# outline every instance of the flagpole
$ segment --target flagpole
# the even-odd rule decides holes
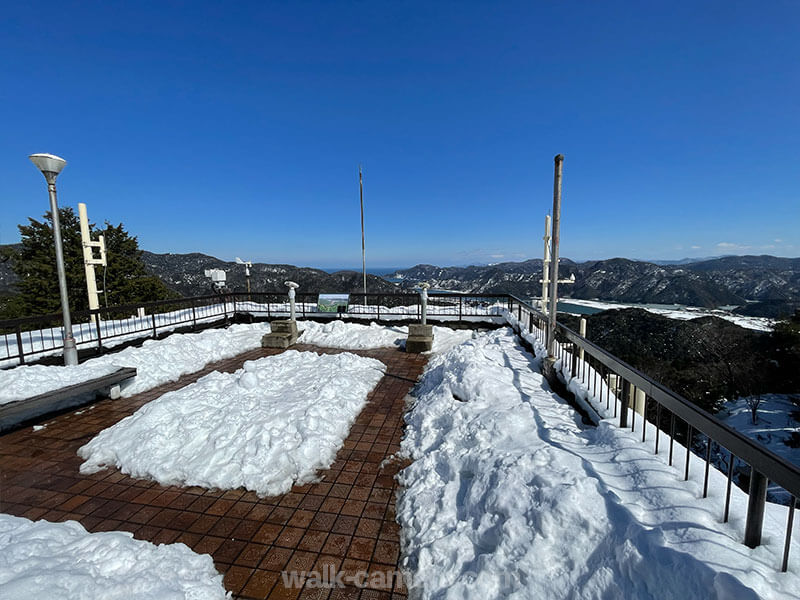
[[[364,303],[365,307],[367,304],[367,296],[366,298],[367,290],[366,274],[365,257],[365,243],[364,220],[363,193],[363,187],[362,168],[359,164],[359,177],[360,197],[361,219],[362,247],[362,273],[363,281]]]

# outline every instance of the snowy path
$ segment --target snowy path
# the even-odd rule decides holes
[[[521,598],[787,598],[800,594],[800,546],[795,542],[789,575],[777,572],[786,509],[770,506],[765,524],[765,545],[752,551],[741,544],[744,493],[734,489],[731,523],[720,523],[725,477],[713,471],[709,498],[702,499],[701,483],[682,481],[681,473],[630,434],[604,422],[596,429],[582,427],[573,409],[550,391],[538,371],[537,361],[520,347],[510,330],[502,330],[473,340],[431,360],[418,390],[416,403],[410,414],[403,449],[415,462],[400,474],[404,490],[397,505],[412,587],[423,598],[481,599]]]

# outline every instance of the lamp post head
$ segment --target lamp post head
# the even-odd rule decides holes
[[[292,281],[286,281],[285,284],[288,287],[292,290],[296,289],[300,287],[299,284],[296,283]]]
[[[49,183],[54,183],[57,176],[59,174],[66,164],[66,160],[58,156],[46,153],[37,153],[29,156],[29,158],[43,174]]]

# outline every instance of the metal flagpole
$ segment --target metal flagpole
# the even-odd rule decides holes
[[[557,154],[554,159],[555,164],[554,185],[553,213],[551,237],[551,265],[550,272],[551,280],[549,292],[550,296],[550,305],[548,313],[546,370],[551,367],[555,361],[555,333],[557,309],[557,293],[559,262],[560,227],[561,207],[562,177],[562,170],[564,158],[563,154]]]
[[[361,218],[362,248],[362,271],[363,281],[364,303],[365,307],[367,304],[367,286],[365,260],[365,243],[364,220],[363,193],[363,187],[362,168],[359,164],[359,176],[360,196]]]

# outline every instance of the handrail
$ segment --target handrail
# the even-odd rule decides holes
[[[757,442],[737,431],[716,417],[600,347],[564,325],[557,322],[557,330],[565,340],[572,343],[570,377],[583,379],[586,374],[587,360],[581,362],[582,369],[577,367],[578,349],[622,379],[622,399],[617,397],[618,387],[614,386],[615,416],[616,402],[621,401],[620,427],[626,427],[630,386],[645,393],[645,404],[642,411],[643,417],[647,421],[646,405],[648,397],[657,403],[659,416],[662,408],[672,414],[673,424],[668,435],[674,440],[674,418],[678,417],[687,424],[685,479],[688,479],[693,430],[699,432],[707,437],[704,498],[707,490],[708,470],[712,441],[725,448],[730,454],[728,465],[728,487],[725,500],[724,521],[728,519],[731,479],[734,461],[738,459],[750,465],[751,469],[744,543],[753,548],[760,544],[767,482],[772,481],[790,494],[789,514],[785,536],[784,552],[781,570],[787,569],[792,530],[792,520],[797,500],[800,495],[800,468]],[[529,327],[533,328],[533,319],[538,320],[540,324],[546,322],[547,317],[529,303],[511,294],[511,314],[515,303],[518,307],[518,320],[522,326],[521,312],[523,308],[529,316]],[[557,346],[561,357],[567,356],[564,347]],[[661,426],[657,415],[653,424],[658,430]],[[644,437],[646,430],[646,423],[642,428]],[[658,452],[658,437],[656,437],[656,452]],[[636,426],[631,420],[631,430]],[[566,375],[562,360],[562,372]],[[598,375],[595,369],[593,378]],[[670,448],[670,465],[672,453]]]
[[[600,347],[563,324],[557,323],[557,329],[564,333],[567,340],[579,346],[590,355],[641,390],[647,395],[688,423],[695,429],[705,434],[754,467],[794,496],[800,497],[800,468],[732,428],[710,413]],[[510,295],[514,301],[524,306],[532,313],[542,319],[546,319],[545,315],[514,295]]]

